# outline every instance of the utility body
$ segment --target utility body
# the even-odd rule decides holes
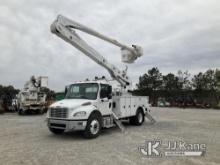
[[[73,83],[66,88],[65,93],[66,94],[65,99],[54,103],[50,107],[47,114],[47,124],[50,131],[56,134],[62,133],[65,131],[83,131],[86,138],[94,138],[98,136],[102,128],[109,128],[117,125],[123,132],[124,128],[120,120],[128,119],[132,125],[141,125],[145,120],[145,115],[149,116],[149,110],[148,97],[133,96],[129,91],[132,85],[129,76],[127,76],[127,70],[122,71],[112,64],[95,50],[91,47],[77,34],[75,30],[79,30],[99,38],[120,47],[122,52],[122,62],[129,63],[133,63],[138,57],[142,56],[143,52],[142,47],[135,45],[129,47],[115,40],[101,34],[87,27],[69,19],[63,16],[59,15],[51,26],[51,31],[58,36],[78,49],[98,64],[105,68],[110,74],[113,80],[117,82],[119,86],[115,87],[112,83],[113,82],[108,80],[104,77],[100,78],[96,78],[93,80],[87,80]],[[154,122],[154,120],[151,116],[151,121]]]

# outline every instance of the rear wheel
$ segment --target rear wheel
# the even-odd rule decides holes
[[[55,134],[61,134],[65,131],[62,129],[61,129],[49,128],[50,131]]]
[[[137,125],[138,126],[142,125],[142,124],[145,120],[144,114],[142,110],[143,109],[138,109],[135,116],[130,118],[130,124]]]
[[[85,138],[89,138],[89,139],[98,137],[100,133],[101,129],[101,116],[99,114],[95,113],[91,114],[91,115],[88,120],[86,128],[84,132],[84,136]]]
[[[19,109],[18,112],[19,115],[24,115],[25,112],[21,109]]]

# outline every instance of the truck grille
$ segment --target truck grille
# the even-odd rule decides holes
[[[59,107],[60,108],[51,108],[50,111],[50,117],[59,118],[67,118],[68,114],[68,109],[67,108],[63,108]]]

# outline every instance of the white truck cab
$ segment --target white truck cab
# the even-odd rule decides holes
[[[98,136],[102,128],[109,128],[115,126],[115,120],[129,119],[131,124],[140,125],[144,122],[144,115],[149,109],[148,101],[148,97],[140,97],[129,95],[123,95],[118,93],[118,96],[112,92],[112,86],[106,82],[102,81],[87,81],[83,82],[79,82],[69,85],[66,94],[65,99],[56,102],[50,106],[47,115],[47,121],[50,131],[56,134],[61,133],[65,131],[84,131],[85,137],[92,138]]]

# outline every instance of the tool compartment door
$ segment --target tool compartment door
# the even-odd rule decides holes
[[[134,116],[136,113],[136,112],[138,105],[138,98],[134,96],[132,97],[131,98],[131,105],[130,116]]]
[[[119,117],[123,116],[122,115],[121,112],[122,114],[121,110],[121,106],[120,101],[121,103],[120,98],[121,97],[115,96],[113,98],[113,108],[112,109],[115,114]]]
[[[132,116],[131,115],[131,97],[127,97],[125,98],[126,102],[126,117]]]
[[[131,98],[129,97],[121,97],[120,100],[120,104],[121,118],[128,117],[130,116],[131,110]]]
[[[127,113],[126,108],[126,98],[125,97],[121,97],[119,102],[120,106],[121,117],[120,115],[121,118],[125,117]]]

